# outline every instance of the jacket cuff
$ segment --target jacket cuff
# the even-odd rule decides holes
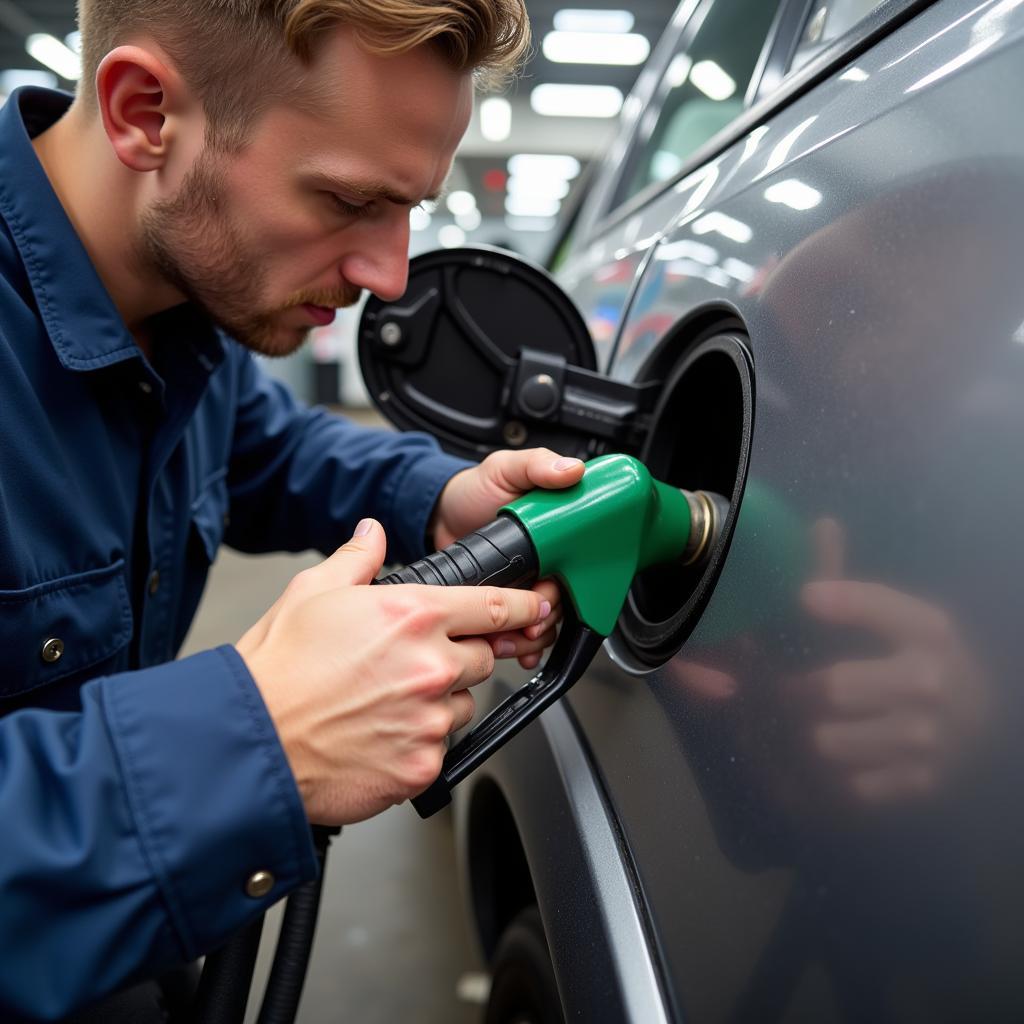
[[[240,655],[232,646],[225,646],[142,672],[129,673],[101,681],[102,701],[143,852],[160,888],[187,960],[222,945],[230,935],[297,886],[316,877],[317,868],[309,827],[298,791],[267,709]],[[249,884],[256,872],[267,872],[260,884]]]
[[[407,560],[411,561],[422,557],[429,552],[426,544],[429,521],[442,491],[450,479],[460,471],[473,467],[475,463],[442,453],[434,453],[412,461],[407,470],[395,483],[392,499],[393,509],[392,522],[402,554],[409,552]]]

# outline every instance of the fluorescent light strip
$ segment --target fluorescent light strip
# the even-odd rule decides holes
[[[553,18],[554,28],[559,31],[568,32],[588,32],[627,33],[631,31],[635,22],[634,14],[625,10],[564,9],[556,12]]]
[[[509,195],[532,197],[539,197],[558,200],[564,199],[570,190],[570,183],[564,179],[551,176],[529,176],[511,175],[507,181],[506,188]]]
[[[553,217],[557,215],[561,205],[558,200],[543,197],[515,195],[507,195],[505,202],[505,208],[508,213],[515,216],[536,217]]]
[[[26,40],[26,50],[32,57],[52,70],[66,80],[77,81],[81,76],[81,59],[53,35],[42,33],[34,33]]]
[[[556,63],[589,64],[617,66],[634,66],[642,64],[650,54],[650,44],[643,35],[633,33],[625,34],[615,34],[600,32],[556,32],[546,34],[542,43],[542,54],[549,60]]]
[[[524,178],[539,177],[549,177],[567,180],[577,177],[581,169],[580,163],[574,156],[555,154],[527,154],[515,154],[507,161],[507,169],[510,175]]]
[[[613,86],[570,85],[544,83],[534,88],[530,95],[530,105],[536,113],[546,116],[563,116],[593,118],[613,118],[619,113],[623,100],[622,92]]]

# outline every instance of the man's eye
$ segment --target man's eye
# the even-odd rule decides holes
[[[328,192],[335,209],[344,215],[352,217],[359,217],[368,215],[371,211],[371,204],[356,205],[347,201],[337,194],[332,192]]]

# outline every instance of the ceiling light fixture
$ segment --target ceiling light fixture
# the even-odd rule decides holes
[[[481,133],[486,140],[494,142],[504,141],[511,133],[511,105],[507,99],[500,97],[490,97],[481,102],[479,110]]]
[[[530,105],[535,112],[544,116],[561,116],[595,118],[613,118],[620,112],[624,96],[620,90],[612,86],[572,85],[552,83],[544,83],[534,88],[530,95]]]
[[[411,209],[409,218],[410,228],[413,231],[421,231],[426,229],[431,223],[431,215],[424,209],[418,206]]]
[[[540,197],[542,198],[560,200],[566,197],[570,189],[570,184],[566,179],[550,176],[526,176],[514,175],[507,180],[507,191],[509,195]]]
[[[438,241],[441,246],[445,248],[456,248],[462,246],[466,240],[465,232],[455,224],[449,224],[442,227],[438,233]]]
[[[546,34],[542,43],[542,54],[549,60],[556,63],[588,64],[622,66],[634,66],[642,64],[650,54],[650,44],[645,36],[635,33],[615,34],[604,32],[564,32],[557,31]]]
[[[553,217],[557,215],[561,205],[558,200],[542,197],[508,195],[505,201],[505,208],[508,213],[515,216],[536,217]]]
[[[590,32],[627,33],[631,31],[635,22],[634,14],[626,10],[563,9],[556,12],[553,18],[554,28],[559,31],[568,32]]]
[[[464,190],[458,190],[450,193],[446,199],[446,204],[449,211],[454,215],[464,214],[476,209],[477,205],[475,197],[472,193]]]
[[[475,208],[465,213],[455,214],[455,220],[457,225],[466,232],[471,232],[480,227],[482,220],[482,216],[479,210]]]
[[[713,60],[703,60],[690,67],[689,76],[691,83],[712,100],[720,101],[730,98],[736,91],[736,83],[732,77]]]
[[[33,33],[26,39],[26,50],[35,59],[68,81],[77,81],[81,76],[81,61],[78,55],[71,51],[67,46],[54,36],[44,33]]]
[[[514,176],[527,178],[538,177],[552,177],[567,180],[577,177],[581,169],[580,163],[574,156],[554,154],[533,154],[525,153],[511,156],[507,163],[508,172]]]

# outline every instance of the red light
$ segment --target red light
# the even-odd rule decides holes
[[[484,187],[490,191],[504,191],[506,184],[508,175],[500,169],[492,168],[484,173],[483,178]]]

